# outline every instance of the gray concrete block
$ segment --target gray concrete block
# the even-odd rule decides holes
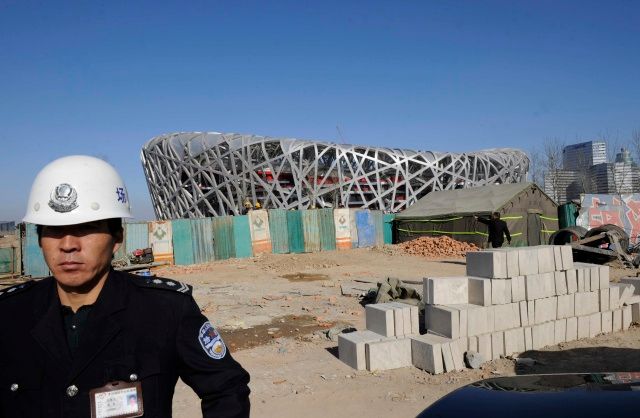
[[[580,339],[589,338],[590,328],[590,316],[588,315],[584,315],[586,316],[581,316],[577,317],[578,323],[578,339]]]
[[[447,372],[456,371],[454,362],[450,343],[444,343],[441,347],[445,372]]]
[[[365,347],[367,359],[367,370],[371,371],[378,370],[386,370],[412,366],[412,357],[411,350],[412,348],[411,339],[407,338],[401,338],[399,339],[385,340],[366,343]]]
[[[504,331],[497,331],[491,334],[491,344],[492,352],[491,359],[494,360],[501,358],[499,357],[505,355],[504,348]]]
[[[472,276],[494,278],[503,279],[508,277],[507,270],[507,254],[503,251],[480,251],[476,252],[469,252],[466,256],[466,268],[467,276]]]
[[[504,331],[504,337],[505,355],[511,355],[517,353],[521,353],[525,351],[525,343],[524,328],[520,327]]]
[[[566,295],[558,296],[557,301],[557,315],[558,319],[564,319],[575,316],[575,294],[568,294]]]
[[[484,358],[488,360],[492,358],[491,334],[483,334],[478,336],[478,351]]]
[[[571,318],[567,318],[566,327],[566,340],[567,342],[572,341],[574,341],[578,339],[578,322],[577,317],[569,317]]]
[[[598,270],[600,282],[600,289],[604,289],[609,287],[610,281],[610,270],[609,266],[605,266],[602,265],[598,266],[599,272]]]
[[[507,329],[518,327],[520,326],[519,304],[506,304],[504,305],[495,305],[490,308],[493,309],[494,322],[493,329],[495,331],[503,331]]]
[[[512,277],[520,275],[519,270],[519,253],[518,248],[512,247],[503,247],[505,248],[492,249],[488,249],[484,251],[499,251],[505,253],[506,257],[506,277]]]
[[[591,291],[599,290],[600,288],[599,267],[600,266],[595,266],[590,268],[590,276],[591,282],[590,287]]]
[[[518,304],[520,312],[521,324],[521,326],[529,326],[530,322],[528,316],[528,302],[526,301],[522,301],[518,303]]]
[[[399,337],[412,334],[411,313],[411,309],[412,305],[400,302],[390,302],[390,305],[394,307],[394,316],[395,328],[396,336]],[[401,323],[402,334],[399,333],[398,322],[402,322]]]
[[[595,313],[590,315],[589,314],[590,328],[589,333],[589,337],[592,338],[598,335],[602,332],[602,313],[598,312]]]
[[[492,305],[500,305],[504,304],[511,303],[511,279],[495,279],[497,280],[492,280],[491,287],[492,292],[491,297]]]
[[[577,273],[576,269],[570,269],[565,271],[565,273],[567,281],[567,293],[570,294],[576,293],[578,291],[577,286]]]
[[[622,284],[630,284],[634,286],[634,295],[640,295],[640,277],[623,277],[618,281]],[[601,266],[604,267],[606,266]]]
[[[602,333],[611,333],[613,330],[613,312],[611,311],[603,311],[605,312],[601,312],[601,323]]]
[[[553,248],[554,252],[555,268],[556,271],[561,271],[565,270],[564,267],[562,260],[562,254],[561,247],[557,245],[554,245]]]
[[[554,251],[552,246],[545,245],[541,245],[536,247],[537,251],[538,265],[538,273],[547,273],[555,271],[555,266]]]
[[[511,278],[511,302],[518,302],[526,300],[526,295],[525,276],[516,276]]]
[[[607,288],[601,289],[599,291],[599,310],[602,312],[608,311],[609,309],[610,295],[610,290],[607,286]]]
[[[525,275],[525,292],[526,300],[529,301],[546,297],[546,289],[544,281],[544,275],[540,274]]]
[[[552,345],[554,340],[554,322],[546,322],[548,323],[537,324],[532,327],[532,346],[534,350],[540,349],[546,346]]]
[[[478,336],[470,336],[469,338],[468,336],[467,345],[468,351],[479,352],[478,343]]]
[[[450,307],[438,305],[425,305],[425,324],[427,329],[445,337],[453,339],[458,339],[460,336],[460,319],[459,310]]]
[[[527,308],[528,312],[527,316],[528,316],[529,325],[531,326],[535,324],[535,301],[533,300],[527,302]]]
[[[414,305],[410,305],[411,325],[411,334],[414,335],[418,335],[419,333],[420,326],[419,321],[419,307]]]
[[[577,279],[577,293],[584,292],[585,292],[585,269],[579,268],[576,269]]]
[[[391,337],[395,336],[395,325],[393,308],[387,304],[370,304],[365,306],[366,324],[367,329],[386,337]]]
[[[424,294],[427,295],[426,304],[432,304],[442,305],[451,304],[461,304],[468,303],[468,278],[464,276],[460,277],[428,277],[424,282]]]
[[[554,344],[558,344],[566,342],[567,319],[559,319],[554,322]]]
[[[620,295],[620,291],[619,287],[614,286],[610,286],[609,289],[609,294],[610,298],[609,303],[609,310],[613,311],[617,309],[621,306],[620,303],[619,297]]]
[[[545,297],[552,297],[557,295],[555,284],[555,273],[553,272],[548,272],[550,273],[545,273],[541,274],[543,279]]]
[[[488,314],[492,309],[492,307],[483,307],[472,305],[470,305],[467,311],[467,336],[475,336],[486,333],[493,332],[493,315]]]
[[[404,328],[404,320],[403,309],[397,306],[392,303],[389,304],[393,307],[394,319],[394,333],[396,337],[404,337],[405,333]]]
[[[555,287],[555,292],[558,296],[567,294],[567,284],[566,273],[563,271],[556,271],[555,273],[554,271]]]
[[[623,306],[627,301],[633,295],[635,291],[635,287],[633,284],[625,283],[610,283],[610,289],[617,288],[619,289],[619,306]]]
[[[626,301],[626,305],[630,305],[628,306],[635,304],[640,303],[640,295],[633,295]]]
[[[594,313],[599,312],[599,294],[596,292],[580,292],[575,294],[575,312],[576,316],[580,316],[589,315]]]
[[[339,359],[349,366],[357,370],[366,370],[366,359],[365,344],[369,342],[381,341],[386,338],[381,335],[369,330],[338,334],[338,347]]]
[[[557,319],[557,297],[549,297],[551,298],[537,299],[535,301],[535,311],[534,324],[541,324],[549,321],[553,321]]]
[[[453,360],[455,369],[460,371],[465,369],[464,356],[464,352],[467,351],[461,348],[460,340],[456,341],[450,343]],[[463,339],[466,341],[466,338]]]
[[[632,317],[632,313],[631,306],[624,306],[620,309],[622,309],[622,324],[623,330],[628,330],[631,325],[633,320]]]
[[[632,323],[640,323],[640,303],[634,303],[629,305],[631,309],[632,317]]]
[[[570,245],[562,245],[561,248],[562,253],[563,269],[565,270],[574,269],[573,253],[572,249]]]
[[[430,334],[425,334],[423,335],[415,335],[410,337],[411,341],[411,346],[412,364],[416,367],[431,373],[434,374],[440,374],[444,372],[444,368],[442,352],[442,344],[451,342],[453,340],[446,338],[437,336]]]
[[[519,271],[519,275],[530,275],[538,273],[538,261],[537,252],[535,247],[526,247],[518,249]]]
[[[622,331],[623,327],[622,316],[622,310],[620,309],[616,309],[612,311],[613,313],[613,332],[615,332]]]
[[[492,293],[491,287],[492,279],[487,278],[473,277],[468,277],[468,303],[477,305],[486,306],[490,306],[492,303],[491,297]]]
[[[525,343],[525,349],[526,351],[533,350],[532,331],[532,326],[526,326],[528,327],[523,327],[524,331]]]

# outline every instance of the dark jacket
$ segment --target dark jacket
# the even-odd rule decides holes
[[[504,237],[506,234],[507,241],[510,242],[511,238],[506,222],[500,219],[486,219],[481,217],[477,217],[478,221],[484,224],[488,225],[488,229],[489,233],[488,240],[494,248],[500,247],[504,242]]]
[[[36,417],[59,418],[90,417],[89,391],[112,381],[137,379],[142,383],[145,417],[171,417],[175,383],[179,377],[193,389],[202,400],[203,417],[249,417],[249,375],[227,352],[219,359],[212,358],[203,347],[199,333],[202,329],[208,329],[207,318],[202,315],[187,286],[169,279],[144,278],[112,271],[88,317],[75,356],[71,358],[66,340],[55,282],[51,277],[0,292],[0,418],[27,418]],[[67,388],[73,385],[79,390],[75,396],[69,396]]]

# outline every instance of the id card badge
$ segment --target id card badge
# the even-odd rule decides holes
[[[109,383],[102,387],[93,389],[89,392],[92,418],[128,418],[139,417],[144,414],[143,400],[141,386],[141,382],[129,382],[118,381]]]

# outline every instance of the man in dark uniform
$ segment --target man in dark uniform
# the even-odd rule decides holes
[[[53,276],[37,282],[33,281],[0,291],[0,413],[0,418],[123,417],[171,417],[174,388],[179,377],[201,397],[203,417],[249,417],[249,375],[231,356],[218,332],[201,312],[191,295],[191,287],[170,279],[143,278],[115,271],[110,266],[112,256],[123,241],[121,218],[130,217],[128,198],[124,184],[113,167],[94,157],[74,156],[56,160],[44,168],[35,180],[29,200],[25,221],[37,224],[40,245]]]
[[[500,212],[492,212],[491,220],[473,215],[475,219],[484,224],[488,225],[489,234],[488,238],[488,242],[491,244],[492,248],[499,248],[503,245],[505,235],[509,245],[511,242],[511,237],[506,222],[500,219]]]

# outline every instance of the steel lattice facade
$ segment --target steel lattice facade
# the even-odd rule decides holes
[[[338,144],[325,142],[235,134],[207,133],[175,133],[158,136],[148,141],[142,149],[141,158],[157,219],[166,219],[241,214],[245,198],[260,203],[266,208],[303,209],[313,207],[358,207],[397,212],[407,207],[430,191],[525,181],[529,163],[526,153],[515,149],[493,149],[467,153],[446,153]]]

